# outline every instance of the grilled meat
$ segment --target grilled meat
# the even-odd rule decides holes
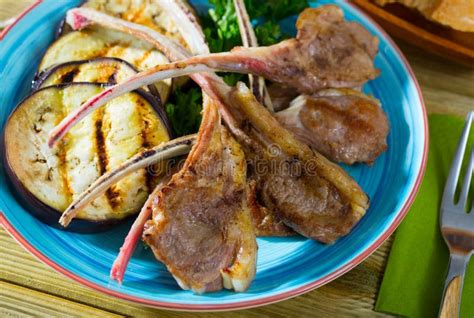
[[[346,89],[329,89],[312,96],[303,95],[294,100],[288,108],[274,115],[284,127],[293,132],[298,139],[315,149],[333,161],[348,164],[359,162],[372,163],[387,147],[386,141],[389,129],[388,120],[378,101],[357,91]]]
[[[296,234],[290,227],[286,226],[284,222],[279,218],[270,210],[264,206],[259,202],[257,186],[257,182],[253,180],[249,182],[250,190],[249,199],[251,211],[252,220],[254,225],[256,235],[260,237],[271,236],[288,236]]]
[[[277,89],[288,87],[280,90],[290,97],[295,96],[296,91],[314,93],[326,86],[358,87],[378,72],[373,67],[373,59],[377,51],[378,40],[358,24],[344,21],[342,11],[334,6],[326,6],[316,9],[307,9],[300,15],[297,25],[299,32],[297,38],[282,42],[274,46],[262,48],[242,48],[232,53],[205,55],[209,50],[193,40],[189,45],[194,53],[204,54],[181,61],[185,65],[192,65],[203,71],[210,71],[216,69],[236,71],[249,71],[283,83],[277,85]],[[350,97],[342,96],[351,91],[346,90],[338,96],[323,98],[334,105],[316,110],[307,103],[277,115],[283,125],[297,134],[299,138],[334,161],[350,164],[358,162],[371,163],[386,147],[386,136],[388,132],[387,118],[374,99],[352,92]],[[72,10],[70,16],[75,28],[96,22],[134,35],[129,24],[118,25],[116,21],[98,16],[95,12],[80,10]],[[322,125],[318,117],[324,110],[325,118],[335,121]],[[167,56],[173,60],[180,59],[190,56],[179,51],[177,56]],[[276,99],[275,107],[281,108],[288,98]],[[162,69],[158,66],[145,72],[149,74]],[[379,123],[370,123],[368,118],[380,119]],[[174,45],[158,43],[158,47],[170,47]],[[357,115],[354,109],[363,110],[363,115]],[[350,125],[356,122],[364,124],[362,126]],[[148,33],[143,39],[151,40]],[[338,110],[339,116],[334,115],[334,110]],[[163,41],[152,40],[155,44]],[[366,136],[370,142],[364,143]],[[195,32],[196,36],[203,32]],[[192,28],[193,24],[186,29]]]
[[[238,291],[244,291],[253,279],[255,272],[257,247],[252,223],[247,195],[249,191],[246,180],[246,168],[244,155],[239,145],[221,124],[216,105],[211,99],[206,98],[205,111],[197,142],[188,157],[183,167],[158,194],[153,206],[153,219],[146,224],[143,239],[149,244],[157,258],[164,263],[183,289],[191,289],[197,293],[220,290],[224,287]]]
[[[344,21],[343,11],[336,6],[329,5],[315,9],[306,9],[299,15],[296,26],[298,30],[297,38],[290,39],[268,47],[248,48],[235,48],[229,53],[222,53],[207,57],[196,57],[192,62],[203,63],[214,69],[234,72],[251,73],[294,88],[301,93],[312,94],[324,88],[359,87],[367,81],[376,77],[380,73],[374,68],[373,60],[378,50],[378,39],[372,35],[358,23]]]
[[[257,181],[257,189],[259,198],[262,205],[271,211],[288,226],[297,232],[307,237],[326,243],[330,243],[342,236],[346,235],[363,215],[368,207],[368,198],[359,187],[342,169],[294,138],[292,134],[280,125],[273,116],[258,103],[253,95],[246,86],[241,83],[227,95],[227,104],[233,106],[230,110],[239,123],[247,138],[236,137],[244,147],[254,177]]]

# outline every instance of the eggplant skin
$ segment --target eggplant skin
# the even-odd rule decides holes
[[[101,175],[119,165],[137,152],[170,139],[169,128],[164,112],[152,96],[143,91],[136,91],[122,98],[112,100],[100,113],[93,113],[80,124],[78,129],[67,135],[61,145],[51,150],[47,145],[47,133],[61,118],[88,98],[101,91],[105,85],[89,83],[71,83],[42,88],[23,100],[12,113],[6,124],[3,139],[1,137],[3,162],[10,186],[21,204],[33,215],[43,222],[62,229],[57,222],[63,211],[76,197]],[[118,222],[138,212],[160,178],[156,175],[153,176],[143,169],[114,185],[109,192],[98,198],[84,209],[66,230],[77,232],[97,232],[106,230]]]
[[[48,86],[77,82],[89,82],[93,83],[116,84],[113,80],[115,74],[110,72],[105,72],[100,69],[103,65],[117,67],[121,66],[133,76],[139,71],[132,65],[124,60],[118,58],[100,57],[87,60],[82,60],[66,62],[61,64],[55,65],[45,70],[40,72],[36,75],[32,85],[32,90],[35,91],[41,88]],[[93,78],[88,78],[84,80],[77,80],[78,73],[82,71],[80,67],[85,66],[90,67],[92,64],[94,70],[101,73]],[[107,77],[107,80],[96,81],[97,78],[104,78]]]
[[[35,91],[43,87],[76,82],[86,82],[104,84],[115,84],[120,83],[139,72],[133,65],[123,59],[111,57],[101,57],[88,60],[83,60],[67,62],[53,66],[37,74],[32,84],[32,90]],[[154,85],[150,85],[145,88],[156,98],[158,103],[162,106],[161,98],[157,89]]]

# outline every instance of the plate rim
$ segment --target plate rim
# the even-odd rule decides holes
[[[412,69],[405,56],[398,46],[382,27],[363,11],[351,2],[344,0],[344,3],[348,5],[376,28],[398,54],[414,85],[418,94],[422,114],[424,141],[422,159],[416,180],[410,192],[399,213],[387,229],[366,249],[345,264],[325,276],[294,289],[286,292],[253,300],[244,301],[221,304],[182,304],[145,299],[109,289],[73,273],[50,259],[24,238],[7,219],[4,213],[0,209],[0,223],[7,232],[26,250],[42,262],[67,277],[96,291],[127,301],[161,309],[180,311],[224,311],[246,309],[270,304],[289,299],[303,294],[320,287],[348,272],[367,258],[395,231],[408,212],[418,192],[425,173],[429,146],[429,136],[427,112],[420,86]],[[36,0],[23,11],[15,20],[0,33],[0,42],[17,23],[45,0]]]

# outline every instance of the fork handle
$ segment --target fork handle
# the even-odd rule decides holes
[[[439,315],[440,318],[450,318],[459,317],[462,292],[465,271],[470,257],[468,255],[464,255],[452,254],[450,258],[449,268],[448,275],[446,280],[444,292],[440,310]]]
[[[440,312],[440,318],[448,318],[459,317],[460,302],[462,293],[462,281],[463,277],[457,275],[448,285],[445,291],[444,298]]]

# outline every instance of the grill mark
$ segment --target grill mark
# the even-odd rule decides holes
[[[114,70],[110,75],[107,80],[108,83],[113,84],[117,83],[117,79],[116,76],[118,72],[118,68],[116,67],[114,67]]]
[[[97,117],[95,124],[95,138],[97,150],[97,154],[99,159],[99,171],[100,175],[104,175],[107,171],[107,168],[109,164],[109,160],[106,147],[105,141],[105,137],[103,129],[103,118],[104,113],[103,109],[99,109]],[[118,199],[120,195],[116,190],[115,192],[113,186],[106,191],[105,195],[109,204],[114,211],[119,204]]]
[[[77,68],[74,69],[62,75],[61,76],[59,80],[59,84],[75,82],[74,81],[75,76],[79,73],[79,69]]]

